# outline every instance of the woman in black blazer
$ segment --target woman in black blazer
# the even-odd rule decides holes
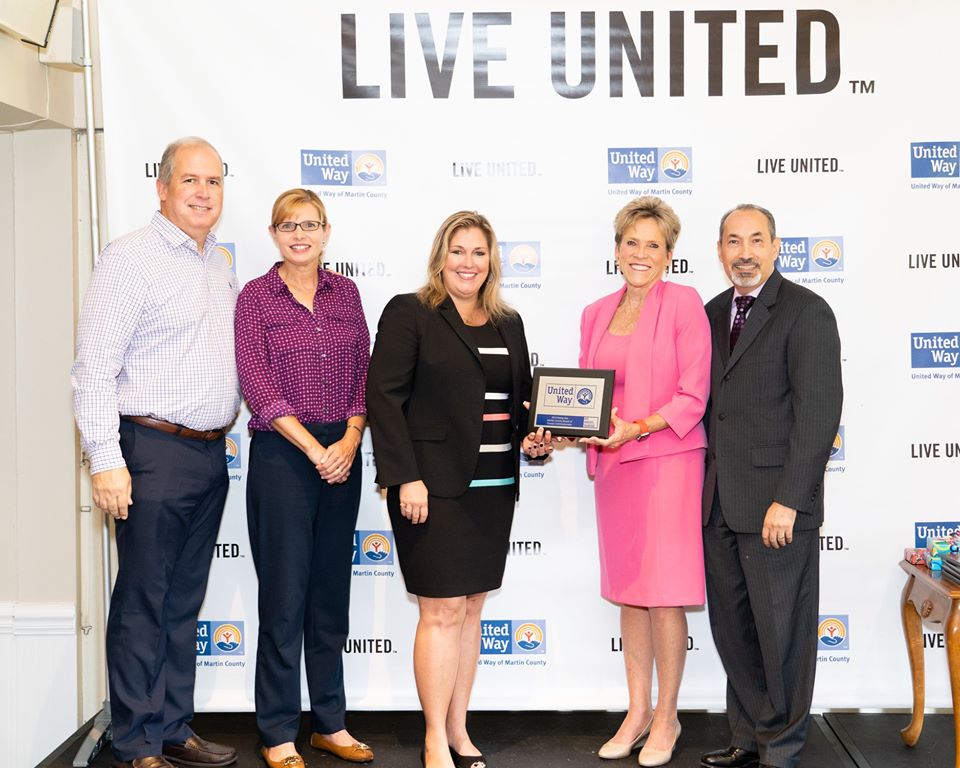
[[[379,484],[385,488],[400,564],[408,591],[418,596],[420,615],[414,647],[414,672],[426,723],[424,762],[429,768],[470,767],[484,761],[466,731],[466,714],[479,654],[481,610],[487,591],[501,587],[519,478],[519,449],[536,458],[552,451],[550,433],[542,430],[524,435],[531,384],[529,357],[521,319],[499,297],[500,260],[496,237],[488,220],[476,212],[461,211],[447,218],[434,237],[426,283],[418,293],[394,296],[382,312],[368,376],[367,399]]]

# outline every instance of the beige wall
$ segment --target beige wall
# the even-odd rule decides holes
[[[73,138],[69,129],[0,134],[0,360],[0,402],[8,403],[0,448],[0,485],[4,490],[4,502],[0,507],[0,602],[77,602],[76,515],[76,444],[72,421],[68,372],[73,349],[75,228]]]
[[[14,351],[15,369],[15,413],[16,487],[15,522],[16,602],[77,602],[76,522],[77,518],[77,456],[68,372],[73,357],[75,220],[73,135],[69,129],[22,132],[14,135],[13,250],[12,271],[2,276],[13,290],[15,320]]]
[[[75,302],[76,227],[74,137],[70,127],[0,134],[0,360],[0,396],[5,407],[0,439],[0,482],[4,491],[0,515],[0,673],[8,696],[0,701],[0,765],[34,765],[60,743],[80,724],[77,615],[78,593],[78,449],[72,420],[69,369],[73,353]]]
[[[5,361],[0,367],[0,402],[9,404],[0,442],[0,488],[4,489],[4,501],[0,506],[0,602],[15,602],[17,594],[16,528],[18,488],[17,478],[16,415],[16,308],[14,275],[14,214],[13,203],[14,135],[0,133],[0,360]]]
[[[69,370],[73,355],[79,258],[89,259],[89,248],[81,248],[84,239],[76,194],[78,175],[75,129],[83,117],[81,75],[40,63],[37,49],[0,32],[0,220],[0,401],[5,405],[0,437],[0,596],[0,675],[6,695],[0,698],[0,765],[33,765],[69,735],[82,720],[78,697],[80,681],[77,622],[79,597],[78,510],[79,453],[72,416]],[[90,690],[97,693],[99,646],[84,666]],[[95,610],[91,620],[102,623]]]
[[[42,65],[38,59],[38,49],[0,31],[0,62],[2,66],[0,80],[0,124],[23,122],[39,118],[48,118],[54,125],[77,126],[78,102],[76,90],[79,76],[71,71]]]

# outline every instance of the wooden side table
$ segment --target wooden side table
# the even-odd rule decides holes
[[[901,560],[900,566],[908,576],[901,598],[902,624],[908,652],[913,688],[913,706],[911,723],[899,733],[906,746],[914,746],[919,739],[923,727],[925,686],[922,626],[924,622],[942,627],[945,636],[953,706],[955,737],[955,768],[960,768],[960,650],[960,586],[923,566],[916,566]]]

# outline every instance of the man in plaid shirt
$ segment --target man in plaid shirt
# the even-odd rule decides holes
[[[110,685],[114,768],[166,768],[172,764],[222,767],[236,761],[236,750],[200,739],[187,725],[193,716],[196,626],[228,487],[224,436],[239,410],[239,392],[234,358],[233,319],[238,283],[211,233],[222,211],[223,163],[217,151],[205,140],[194,137],[174,141],[163,153],[156,186],[161,206],[147,227],[112,241],[100,255],[81,312],[76,360],[72,369],[75,415],[90,466],[94,503],[115,519],[119,567],[110,607],[106,643]]]

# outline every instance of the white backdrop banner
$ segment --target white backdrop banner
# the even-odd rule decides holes
[[[960,261],[960,107],[951,88],[960,5],[927,0],[903,4],[832,0],[817,8],[775,1],[753,11],[721,3],[649,2],[645,4],[366,2],[349,4],[280,0],[242,10],[228,0],[99,1],[109,236],[144,226],[157,204],[154,184],[162,148],[179,135],[203,135],[222,152],[226,174],[225,212],[216,233],[242,282],[264,273],[278,256],[267,232],[272,201],[285,188],[306,185],[324,198],[333,227],[327,266],[357,281],[372,331],[388,298],[421,285],[433,231],[455,209],[477,209],[490,217],[502,242],[505,296],[524,315],[533,365],[576,365],[580,309],[621,284],[614,265],[612,218],[632,196],[656,193],[674,206],[684,223],[669,279],[694,286],[706,300],[727,287],[716,253],[718,217],[738,202],[753,201],[773,210],[784,243],[778,266],[785,276],[823,294],[837,314],[842,337],[846,402],[826,481],[827,515],[823,530],[820,646],[815,708],[908,706],[911,688],[899,617],[902,549],[932,531],[957,529],[960,517],[952,482],[960,457],[960,419],[954,406],[960,381],[960,318],[956,306]],[[503,709],[623,708],[627,703],[616,607],[600,599],[593,494],[581,451],[568,449],[541,464],[525,464],[504,586],[488,600],[474,707]],[[368,438],[363,442],[364,489],[355,541],[350,638],[345,649],[348,704],[352,709],[416,708],[411,656],[417,604],[404,590]],[[257,630],[257,587],[246,530],[244,500],[248,436],[243,412],[227,445],[231,488],[197,640],[198,709],[251,710]],[[723,708],[725,682],[704,609],[692,609],[681,707]],[[927,705],[950,706],[943,636],[927,630]]]

